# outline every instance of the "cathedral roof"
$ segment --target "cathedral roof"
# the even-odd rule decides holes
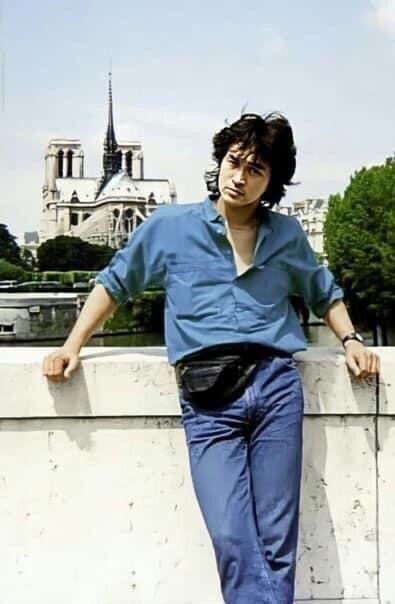
[[[139,189],[141,194],[148,199],[151,193],[154,193],[154,196],[157,203],[166,203],[170,202],[171,193],[174,192],[174,185],[167,179],[145,179],[135,181],[136,185]]]
[[[99,201],[109,197],[118,197],[123,199],[132,197],[133,199],[137,196],[141,197],[143,194],[140,189],[128,174],[126,171],[120,171],[110,179],[100,193],[97,199]]]
[[[59,200],[63,202],[70,202],[73,196],[74,191],[76,192],[80,202],[90,202],[94,200],[97,188],[98,178],[76,178],[56,178],[56,187],[59,192]]]

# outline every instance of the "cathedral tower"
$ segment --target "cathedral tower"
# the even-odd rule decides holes
[[[48,200],[56,199],[57,190],[56,181],[59,178],[84,178],[84,155],[79,139],[50,139],[45,156],[45,180],[43,189],[47,194]]]

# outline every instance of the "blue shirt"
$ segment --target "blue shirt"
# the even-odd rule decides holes
[[[131,235],[125,247],[115,253],[108,266],[99,273],[96,279],[119,304],[137,295],[150,285],[163,286],[166,291],[165,314],[165,339],[169,361],[172,365],[184,356],[209,346],[225,343],[250,341],[291,353],[307,348],[305,337],[289,298],[290,294],[301,294],[318,317],[322,317],[334,301],[343,297],[343,292],[335,283],[332,273],[324,266],[319,264],[298,219],[258,207],[259,227],[252,265],[238,277],[232,248],[226,236],[224,218],[218,213],[215,202],[208,197],[203,202],[159,206],[149,218],[139,225]]]

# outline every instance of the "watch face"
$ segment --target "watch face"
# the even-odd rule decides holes
[[[353,340],[355,340],[363,344],[364,342],[363,338],[359,333],[355,332],[353,333],[352,333],[347,336],[342,340],[343,344],[345,344],[350,341]]]

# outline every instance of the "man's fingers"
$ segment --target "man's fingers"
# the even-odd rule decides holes
[[[54,374],[54,362],[52,356],[49,360],[49,364],[48,362],[49,367],[48,371],[48,375],[51,376]]]
[[[65,361],[64,359],[58,357],[54,359],[54,369],[55,375],[62,375],[63,373],[63,369]]]
[[[364,378],[366,376],[368,369],[368,358],[366,354],[360,354],[356,359],[356,361],[360,369],[361,374]]]
[[[64,376],[67,380],[70,377],[71,373],[72,373],[78,368],[79,364],[79,359],[77,358],[72,357],[69,361],[69,362],[64,372]]]
[[[48,361],[47,357],[44,357],[42,364],[42,374],[45,375],[47,374],[48,370]]]
[[[49,374],[51,370],[51,357],[47,356],[46,358],[45,356],[44,363],[45,375],[49,375]]]
[[[63,376],[53,375],[54,376],[49,376],[51,380],[52,381],[58,383],[64,381],[64,380]]]
[[[52,358],[51,361],[51,375],[53,376],[57,376],[59,371],[58,370],[59,365],[58,363],[58,359],[54,358]]]
[[[347,355],[347,363],[349,367],[356,377],[357,377],[361,380],[365,378],[371,377],[379,372],[380,364],[379,357],[374,353],[368,350],[361,354],[351,354]]]
[[[45,357],[43,363],[43,375],[44,375],[50,378],[54,381],[60,381],[56,378],[63,377],[63,372],[64,360],[60,357],[53,356],[49,355],[49,356]]]
[[[369,359],[369,370],[371,374],[379,373],[380,364],[379,361],[379,357],[375,354],[371,354],[370,358]]]
[[[42,362],[42,374],[54,382],[65,382],[75,370],[79,367],[80,363],[79,354],[62,348],[54,352],[45,356]]]
[[[355,376],[359,377],[361,372],[359,367],[354,358],[355,357],[350,356],[347,358],[347,362],[349,367]]]

